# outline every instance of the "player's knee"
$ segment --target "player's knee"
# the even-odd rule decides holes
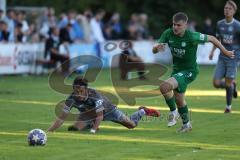
[[[232,87],[233,85],[233,83],[226,83],[226,87]]]
[[[176,100],[176,104],[178,107],[183,105],[182,104],[182,103]]]
[[[163,94],[165,94],[169,92],[170,90],[170,86],[169,88],[170,85],[168,83],[164,82],[160,85],[160,92]]]
[[[185,103],[185,101],[177,101],[176,99],[176,104],[179,108],[180,107],[187,105]]]
[[[221,83],[217,81],[213,81],[213,86],[216,88],[220,88]]]
[[[129,129],[133,129],[137,126],[134,124],[130,124],[126,127]]]
[[[137,125],[136,126],[135,122],[131,121],[129,122],[128,122],[126,127],[129,129],[132,129],[136,127]]]

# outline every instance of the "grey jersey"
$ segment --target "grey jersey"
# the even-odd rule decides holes
[[[63,111],[68,113],[73,107],[77,109],[81,112],[83,112],[87,110],[92,110],[92,109],[96,111],[97,112],[104,111],[104,113],[106,113],[110,112],[117,107],[111,103],[108,99],[108,98],[96,91],[96,90],[88,88],[88,96],[87,100],[84,101],[80,101],[75,98],[73,93],[66,99],[64,109],[63,107]]]
[[[217,24],[216,36],[221,42],[226,49],[231,51],[234,50],[240,49],[240,22],[235,19],[233,19],[233,21],[229,23],[227,23],[225,19],[218,21]],[[224,59],[229,59],[230,61],[230,58],[221,53],[219,56],[219,58]],[[234,53],[237,54],[236,57],[236,58],[239,57],[239,52]]]

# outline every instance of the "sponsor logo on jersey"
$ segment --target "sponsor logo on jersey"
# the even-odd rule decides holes
[[[223,27],[221,27],[220,30],[224,31],[226,29]]]
[[[190,73],[186,76],[189,78],[192,77],[192,72],[188,72]]]
[[[176,74],[179,76],[183,76],[183,73],[180,72]]]
[[[182,42],[181,45],[182,47],[186,47],[186,42]]]
[[[103,104],[103,100],[97,100],[96,103],[96,107],[98,107],[102,105]]]
[[[233,31],[233,27],[231,25],[229,28],[228,26],[228,31],[231,32]]]
[[[205,36],[205,35],[200,33],[200,40],[204,40]]]
[[[185,49],[177,48],[171,48],[173,47],[170,48],[174,56],[181,58],[183,57],[184,54],[185,56]]]
[[[223,37],[222,42],[226,44],[232,44],[233,42],[233,35],[225,34],[223,34]]]

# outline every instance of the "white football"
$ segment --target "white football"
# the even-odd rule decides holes
[[[27,137],[28,141],[28,144],[31,146],[42,146],[46,144],[47,140],[47,136],[45,132],[43,130],[39,129],[35,129],[31,130],[28,134],[28,139]]]

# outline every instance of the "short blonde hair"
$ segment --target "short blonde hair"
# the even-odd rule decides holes
[[[237,7],[236,3],[232,0],[229,0],[225,3],[230,5],[235,9],[233,10],[237,11]]]

